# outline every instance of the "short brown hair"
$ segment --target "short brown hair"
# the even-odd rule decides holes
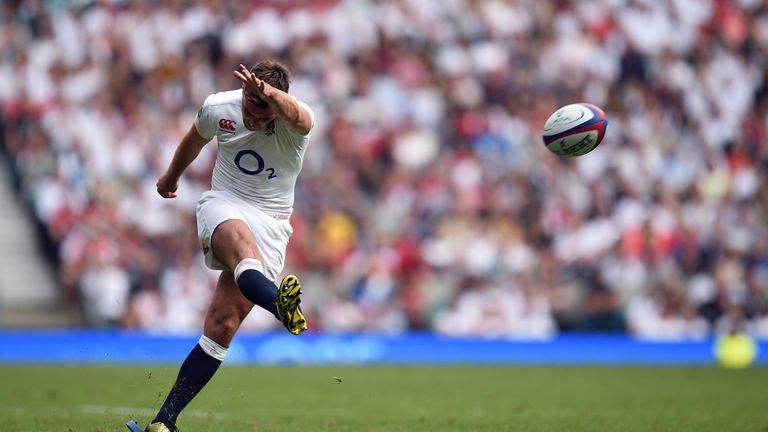
[[[265,60],[259,62],[250,69],[250,72],[256,75],[256,77],[266,82],[272,86],[284,92],[288,92],[290,84],[290,71],[283,63],[273,60]]]

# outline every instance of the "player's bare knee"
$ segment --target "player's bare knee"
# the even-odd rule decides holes
[[[231,313],[229,314],[211,314],[206,321],[205,330],[205,334],[213,340],[224,346],[228,346],[239,328],[241,320],[237,313]]]

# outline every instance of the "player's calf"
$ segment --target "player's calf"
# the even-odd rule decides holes
[[[239,262],[234,271],[235,280],[237,285],[242,293],[248,300],[270,312],[277,317],[278,313],[276,307],[275,300],[277,296],[278,290],[274,283],[265,276],[263,265],[258,259],[252,258],[246,258]]]

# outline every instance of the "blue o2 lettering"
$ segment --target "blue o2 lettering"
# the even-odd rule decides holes
[[[265,166],[264,159],[256,152],[252,150],[241,150],[236,156],[234,162],[238,169],[245,174],[250,175],[257,175],[264,171]],[[241,165],[241,161],[245,156],[255,159],[256,163],[255,169],[250,169],[246,168]],[[266,170],[269,174],[268,178],[271,179],[277,177],[274,168],[267,168]]]

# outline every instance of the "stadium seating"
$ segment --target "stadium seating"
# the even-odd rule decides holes
[[[768,338],[768,74],[768,6],[763,2],[612,1],[354,1],[215,3],[200,0],[182,8],[177,2],[12,2],[3,5],[0,68],[0,145],[21,196],[45,229],[46,253],[57,270],[62,294],[71,304],[85,303],[91,324],[171,331],[199,328],[216,276],[203,267],[194,228],[194,203],[208,184],[214,153],[211,145],[185,175],[176,201],[162,201],[153,185],[207,93],[237,87],[232,67],[271,56],[283,60],[295,71],[291,92],[314,107],[317,120],[297,190],[292,239],[286,270],[303,276],[310,325],[326,331],[365,331],[391,333],[427,329],[450,335],[544,338],[569,330],[626,331],[651,339],[697,339],[738,328]],[[610,120],[607,137],[596,151],[575,160],[558,159],[542,147],[540,126],[555,107],[585,100],[605,108]],[[280,323],[256,311],[244,324],[247,332],[276,328]]]

